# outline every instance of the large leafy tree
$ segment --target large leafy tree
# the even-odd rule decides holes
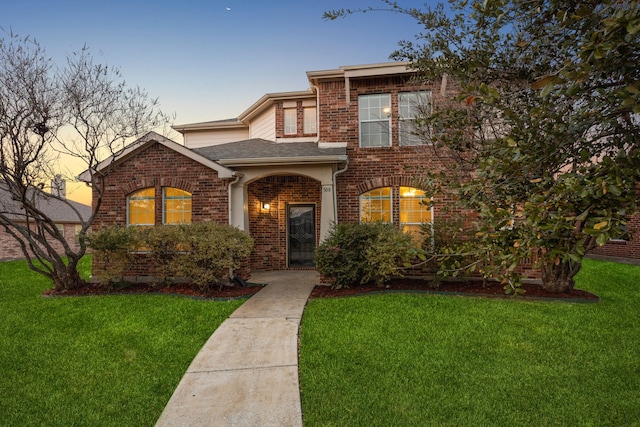
[[[42,46],[31,38],[9,34],[0,41],[0,184],[9,195],[0,207],[0,226],[19,243],[30,268],[51,279],[56,289],[66,289],[80,286],[83,282],[77,270],[77,263],[87,250],[85,240],[81,237],[78,249],[69,245],[45,206],[54,203],[75,214],[83,223],[80,236],[84,236],[91,226],[95,214],[101,205],[104,186],[102,175],[96,173],[99,158],[119,152],[125,143],[147,131],[167,123],[169,118],[159,111],[156,101],[149,98],[145,91],[127,86],[118,70],[96,62],[87,47],[68,56],[66,63],[57,65],[47,56]],[[55,175],[61,173],[61,156],[71,157],[78,166],[87,170],[88,181],[94,190],[93,211],[89,218],[83,217],[76,205],[60,195],[43,191],[44,183],[52,181]]]
[[[455,167],[425,177],[425,185],[440,193],[449,193],[457,201],[478,212],[476,228],[466,242],[451,242],[442,259],[444,266],[460,265],[460,254],[474,257],[468,265],[515,286],[519,283],[518,265],[530,257],[538,261],[544,287],[555,292],[571,289],[586,252],[626,233],[626,220],[637,211],[640,170],[640,70],[640,0],[487,0],[481,1],[451,0],[448,8],[406,9],[388,1],[386,10],[409,14],[425,27],[415,42],[403,41],[393,57],[411,61],[422,79],[447,81],[457,89],[453,102],[437,105],[431,115],[420,117],[421,128],[428,129],[434,152],[447,157]],[[325,13],[331,20],[355,11],[342,10]]]

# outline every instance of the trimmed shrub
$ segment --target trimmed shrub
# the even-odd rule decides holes
[[[374,281],[379,286],[394,277],[402,276],[401,268],[410,263],[418,254],[421,249],[417,248],[411,235],[403,233],[392,224],[380,223],[341,223],[333,226],[328,236],[318,247],[315,252],[316,269],[325,277],[330,279],[334,288],[340,288]]]
[[[93,277],[101,286],[111,286],[117,283],[122,283],[124,275],[131,267],[135,256],[134,251],[140,245],[139,230],[135,227],[111,226],[89,233],[86,237],[88,246],[92,248],[93,258],[94,265],[97,267],[93,269]]]
[[[180,246],[184,251],[174,259],[175,268],[185,276],[190,277],[193,283],[203,290],[208,289],[213,286],[222,286],[229,283],[229,275],[231,271],[240,267],[243,260],[249,256],[253,247],[253,241],[247,233],[229,225],[207,222],[209,223],[197,223],[178,226],[183,230]]]
[[[184,239],[184,232],[185,228],[174,225],[162,225],[143,229],[141,237],[148,260],[153,266],[153,270],[157,279],[156,283],[161,286],[168,285],[178,272],[175,260],[180,255],[182,243]]]

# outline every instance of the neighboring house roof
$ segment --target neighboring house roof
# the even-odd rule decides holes
[[[119,162],[127,158],[144,147],[149,144],[158,143],[216,171],[220,178],[233,178],[236,174],[236,172],[197,153],[155,132],[148,132],[147,134],[125,147],[120,151],[99,163],[96,168],[97,171],[102,171],[115,162]],[[77,176],[82,181],[88,182],[92,179],[88,170]]]
[[[50,194],[34,188],[32,191],[38,192],[37,207],[48,217],[53,221],[59,223],[80,223],[89,219],[92,213],[92,207],[70,200],[61,200],[50,195]],[[6,184],[0,182],[0,212],[12,219],[18,220],[24,217],[24,212],[19,202],[13,199]]]
[[[284,164],[319,163],[334,163],[346,161],[346,146],[324,148],[313,142],[294,142],[290,143],[274,142],[262,139],[251,139],[240,141],[192,149],[195,152],[211,160],[227,166]]]

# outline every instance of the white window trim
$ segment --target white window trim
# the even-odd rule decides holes
[[[171,188],[179,190],[189,194],[192,202],[192,194],[188,192],[185,190],[175,187],[162,187],[162,224],[167,226],[166,217],[167,210],[166,207],[166,202],[167,198],[166,194],[166,190]],[[179,198],[172,197],[168,199],[170,200],[177,199]],[[171,223],[167,225],[170,225],[178,224],[180,223]],[[186,198],[182,197],[178,199],[184,200]]]
[[[416,120],[414,115],[411,117],[403,117],[401,113],[403,105],[402,99],[403,95],[417,94],[418,98],[428,95],[429,101],[429,115],[432,112],[433,100],[432,92],[427,90],[418,91],[402,92],[398,93],[398,109],[399,113],[398,118],[398,142],[400,146],[411,146],[424,145],[430,143],[429,141],[423,141],[415,142],[415,135],[404,136],[409,141],[403,141],[402,123]],[[411,110],[410,105],[409,106],[409,110]]]
[[[297,135],[297,108],[284,108],[284,135]],[[292,117],[288,117],[288,113],[293,113],[293,123],[289,123],[288,120]]]
[[[303,134],[307,135],[308,134],[317,134],[317,109],[314,105],[313,107],[303,107]],[[308,125],[313,128],[309,130]],[[310,111],[313,110],[313,113]]]
[[[130,224],[130,204],[131,196],[136,193],[142,190],[149,188],[154,188],[152,187],[146,187],[137,190],[127,195],[126,200],[126,220],[127,226],[142,226],[144,227],[155,226],[155,187],[154,190],[154,198],[153,196],[154,204],[154,223],[150,224]]]
[[[391,93],[383,93],[375,94],[363,94],[358,97],[358,117],[359,143],[359,147],[364,148],[372,148],[391,147],[392,143],[391,114]],[[378,97],[385,96],[388,98],[388,104],[389,111],[387,115],[387,119],[363,119],[360,114],[361,108],[361,100],[368,97],[373,97],[378,95]],[[385,145],[363,145],[362,134],[362,123],[386,123],[388,130],[388,143]],[[384,109],[380,112],[385,114]]]
[[[374,188],[363,193],[358,196],[359,206],[359,222],[363,224],[362,215],[362,204],[363,196],[368,193],[372,191],[384,188],[389,188],[390,213],[389,211],[390,222],[384,222],[387,223],[394,224],[393,205],[393,187],[388,186],[386,187],[380,187]]]
[[[429,208],[430,216],[430,221],[426,222],[402,222],[399,224],[401,230],[405,225],[412,226],[426,224],[430,224],[433,230],[434,218],[434,209],[433,205]],[[399,207],[398,205],[400,217],[402,217],[402,204],[401,202],[403,198],[402,194],[399,194]],[[425,194],[421,199],[426,200],[432,199]],[[417,190],[424,191],[419,188],[415,187],[407,187],[410,188],[414,188]],[[404,187],[406,186],[401,186]]]

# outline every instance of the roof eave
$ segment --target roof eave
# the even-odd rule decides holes
[[[177,125],[172,126],[172,129],[183,134],[188,131],[202,131],[216,129],[246,129],[248,126],[244,123],[236,119],[235,121],[206,122]]]
[[[241,166],[264,166],[283,165],[318,164],[339,163],[347,161],[347,155],[326,155],[324,156],[309,156],[289,157],[251,158],[229,159],[221,159],[218,161],[221,165],[234,167]]]
[[[133,142],[118,153],[113,155],[99,163],[93,171],[87,169],[78,176],[78,179],[88,183],[92,181],[92,176],[96,173],[100,173],[114,163],[118,163],[124,160],[141,148],[150,143],[158,143],[217,172],[220,179],[226,179],[235,178],[236,172],[191,150],[154,132],[150,132],[137,140]]]

